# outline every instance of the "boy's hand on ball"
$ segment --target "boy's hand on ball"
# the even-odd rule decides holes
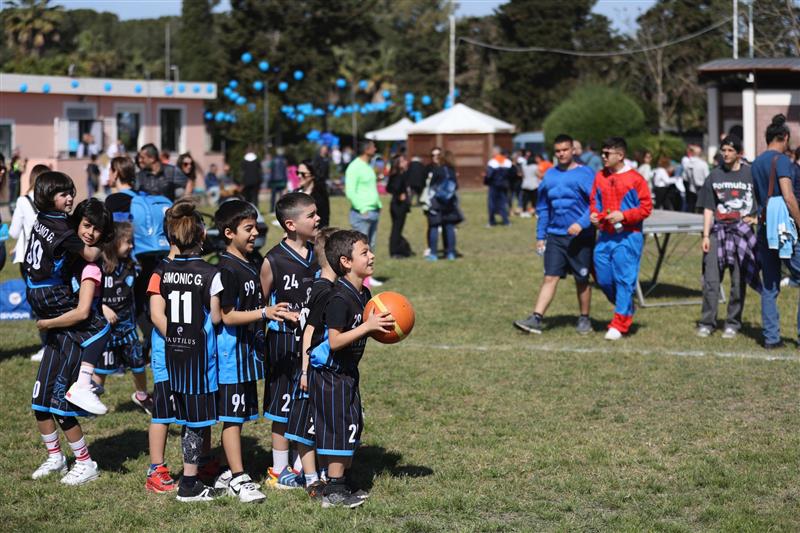
[[[391,331],[395,324],[393,316],[388,312],[377,313],[379,312],[373,312],[368,318],[366,322],[367,327],[370,332],[382,331],[387,332]]]

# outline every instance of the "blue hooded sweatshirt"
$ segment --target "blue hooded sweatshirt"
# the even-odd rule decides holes
[[[576,222],[584,229],[590,228],[590,219],[589,202],[594,180],[594,173],[589,167],[580,165],[575,168],[565,171],[560,169],[556,166],[551,168],[545,173],[544,178],[538,189],[538,200],[536,210],[538,219],[537,228],[537,240],[546,240],[548,234],[555,235],[567,235],[567,229]]]

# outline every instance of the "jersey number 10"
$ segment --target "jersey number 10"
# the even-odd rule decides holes
[[[170,322],[175,323],[181,323],[190,324],[192,320],[192,293],[188,291],[181,292],[179,291],[174,291],[169,293],[168,298],[170,305]],[[183,304],[183,321],[181,318],[181,301]]]

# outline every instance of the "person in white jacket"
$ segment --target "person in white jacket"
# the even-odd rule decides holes
[[[47,165],[37,164],[32,168],[29,180],[29,187],[27,193],[18,197],[9,229],[9,234],[16,242],[13,252],[13,263],[19,264],[21,274],[24,280],[24,262],[27,246],[33,225],[37,218],[38,212],[34,204],[34,187],[36,179],[43,173],[51,170]],[[43,354],[43,348],[30,357],[33,362],[41,361]]]

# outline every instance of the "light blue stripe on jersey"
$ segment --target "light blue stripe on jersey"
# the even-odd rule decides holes
[[[210,312],[206,312],[204,327],[204,332],[206,336],[207,371],[206,370],[207,388],[207,392],[215,392],[218,388],[217,350],[217,335],[212,320]]]
[[[157,383],[169,380],[165,357],[165,342],[164,338],[160,333],[157,328],[154,327],[151,335],[151,367],[153,375],[153,379],[154,383]]]
[[[330,368],[331,354],[329,339],[329,331],[326,326],[321,343],[312,349],[310,356],[310,362],[312,366],[317,367]]]
[[[287,440],[298,442],[307,446],[314,446],[314,441],[305,438],[300,436],[288,433],[285,433],[284,436]]]
[[[85,341],[81,343],[81,348],[85,348],[95,342],[110,331],[110,324],[106,323],[105,327],[100,331]]]

